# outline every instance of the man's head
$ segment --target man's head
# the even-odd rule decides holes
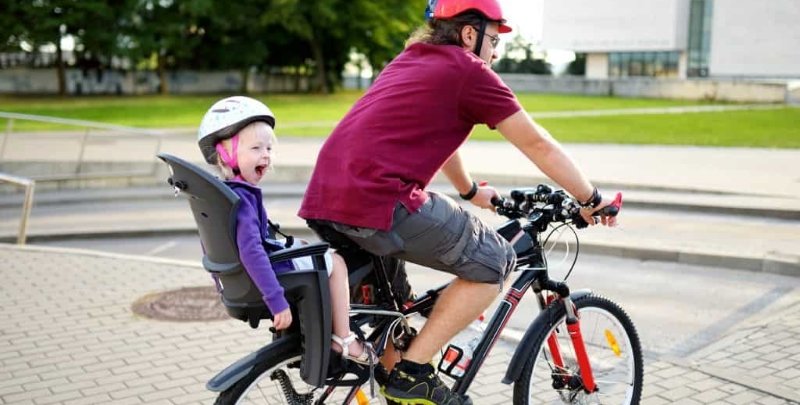
[[[497,57],[495,49],[499,41],[498,34],[511,32],[511,28],[507,26],[500,5],[497,0],[429,0],[425,15],[429,23],[424,32],[418,33],[412,38],[412,42],[422,42],[440,45],[458,45],[470,50],[488,63]]]

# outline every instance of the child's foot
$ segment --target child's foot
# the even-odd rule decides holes
[[[356,335],[351,332],[347,337],[343,338],[336,335],[332,335],[332,339],[334,343],[333,348],[337,352],[342,353],[342,357],[360,364],[370,364],[371,361],[369,352],[361,341],[359,341]]]

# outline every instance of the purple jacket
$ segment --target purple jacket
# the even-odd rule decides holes
[[[267,253],[285,248],[283,244],[276,240],[268,238],[268,227],[267,214],[263,204],[261,189],[244,182],[234,181],[226,181],[226,183],[241,199],[237,216],[236,240],[239,252],[239,258],[245,269],[261,293],[264,301],[272,313],[276,314],[290,307],[284,296],[284,290],[276,278],[276,274],[281,274],[293,270],[291,261],[277,262],[273,267],[268,258]]]

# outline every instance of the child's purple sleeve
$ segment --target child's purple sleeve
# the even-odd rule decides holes
[[[276,275],[262,244],[262,238],[256,208],[243,198],[237,214],[237,226],[236,235],[240,261],[251,278],[261,293],[264,301],[273,315],[286,309],[290,306],[284,296],[284,290],[278,281]]]

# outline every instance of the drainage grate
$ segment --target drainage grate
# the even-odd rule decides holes
[[[134,313],[148,318],[169,321],[210,321],[230,319],[215,288],[211,287],[190,287],[157,293],[149,294],[136,300],[131,306]]]

